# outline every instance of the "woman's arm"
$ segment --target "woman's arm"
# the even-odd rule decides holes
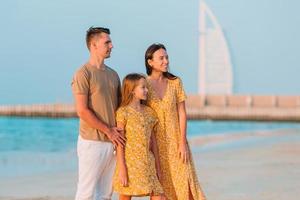
[[[119,171],[119,177],[120,183],[124,186],[128,186],[128,179],[126,163],[125,158],[125,146],[118,145],[117,148],[117,163]],[[124,130],[122,133],[123,133],[123,137],[125,138],[125,129],[123,128],[125,128],[123,123],[117,122],[117,127],[123,130]]]
[[[177,107],[179,118],[180,135],[179,148],[179,155],[183,162],[186,163],[189,161],[189,154],[188,150],[186,134],[187,120],[186,114],[185,101],[183,101],[178,103]]]

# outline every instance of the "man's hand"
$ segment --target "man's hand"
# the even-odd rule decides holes
[[[123,147],[125,146],[125,142],[126,140],[124,136],[124,130],[116,127],[111,127],[113,128],[108,128],[108,131],[106,133],[107,137],[111,140],[114,145],[117,146],[121,145]]]

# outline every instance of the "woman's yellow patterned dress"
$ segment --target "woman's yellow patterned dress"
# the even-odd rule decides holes
[[[156,138],[158,146],[162,177],[162,183],[163,189],[168,200],[189,200],[189,186],[194,200],[204,200],[205,198],[197,178],[191,153],[190,154],[190,162],[186,165],[179,159],[178,148],[180,140],[180,131],[177,104],[185,100],[186,96],[180,79],[177,78],[173,80],[168,79],[167,87],[164,95],[162,99],[159,98],[155,92],[148,79],[148,96],[147,103],[157,114],[159,121],[158,131],[156,133]]]
[[[114,186],[114,190],[120,194],[134,196],[141,196],[153,194],[158,195],[163,193],[162,187],[158,179],[156,174],[155,163],[155,159],[153,153],[149,150],[150,140],[151,135],[153,130],[157,124],[158,120],[154,111],[150,107],[145,106],[142,112],[137,111],[130,106],[126,106],[118,109],[116,116],[116,121],[125,124],[125,130],[126,141],[125,150],[125,160],[127,168],[128,176],[128,187],[123,187],[120,183],[118,176],[119,169],[117,164],[113,182]]]

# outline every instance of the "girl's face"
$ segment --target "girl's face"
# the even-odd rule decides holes
[[[149,59],[148,62],[149,64],[152,68],[152,70],[160,72],[167,72],[169,63],[168,55],[166,51],[163,49],[159,49],[153,53],[153,55],[152,59]]]
[[[133,91],[134,97],[135,98],[141,100],[146,100],[147,98],[148,88],[147,90],[146,84],[146,80],[143,78],[141,78],[138,82],[137,86],[135,87]]]

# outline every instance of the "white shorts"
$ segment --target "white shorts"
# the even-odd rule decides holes
[[[92,199],[101,200],[110,200],[112,195],[112,181],[116,163],[116,156],[114,155],[114,151],[113,144],[109,142],[86,140],[79,136],[77,145],[78,161],[78,180],[76,196],[76,200],[94,200]]]

